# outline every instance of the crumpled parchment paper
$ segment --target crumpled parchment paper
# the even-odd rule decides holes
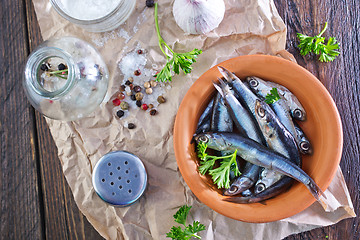
[[[175,76],[171,85],[163,87],[167,102],[157,107],[159,114],[155,117],[137,108],[131,110],[125,119],[118,119],[115,115],[116,110],[112,104],[112,97],[119,92],[119,88],[123,81],[130,74],[121,72],[119,64],[128,53],[140,49],[145,49],[146,65],[137,66],[149,74],[153,71],[160,70],[165,60],[158,47],[152,8],[146,8],[144,0],[138,1],[135,11],[125,24],[113,31],[104,33],[89,33],[61,18],[52,8],[48,0],[33,0],[44,41],[52,37],[75,36],[91,43],[99,50],[108,66],[111,76],[108,94],[100,107],[90,116],[74,122],[64,122],[46,119],[58,149],[58,154],[62,164],[64,174],[72,190],[76,202],[79,208],[98,232],[106,239],[165,239],[165,235],[174,224],[172,216],[182,204],[193,205],[190,218],[200,221],[208,227],[200,235],[207,239],[280,239],[289,235],[336,223],[342,219],[356,216],[340,167],[326,194],[328,201],[325,211],[318,202],[296,215],[280,221],[261,224],[245,223],[222,216],[198,201],[184,182],[178,170],[173,150],[172,131],[175,117],[181,100],[193,82],[208,69],[218,63],[236,56],[250,54],[264,54],[277,55],[288,58],[293,57],[284,50],[286,38],[286,27],[279,15],[272,0],[227,0],[225,18],[217,29],[205,35],[186,35],[176,24],[171,11],[173,0],[164,0],[159,2],[159,18],[161,33],[166,42],[179,52],[188,51],[197,48],[205,51],[199,57],[192,74]],[[102,201],[95,192],[91,181],[92,169],[101,156],[114,150],[125,150],[136,154],[144,162],[148,175],[148,187],[143,197],[129,208],[115,208]],[[125,128],[128,122],[134,122],[138,128],[131,130]]]

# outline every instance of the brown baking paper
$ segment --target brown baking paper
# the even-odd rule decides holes
[[[174,154],[172,130],[177,110],[184,95],[194,81],[209,68],[223,61],[240,55],[255,54],[267,54],[284,56],[288,58],[293,56],[284,50],[286,38],[286,28],[276,9],[272,0],[227,0],[225,18],[217,29],[205,35],[187,35],[176,25],[172,13],[172,0],[159,1],[159,18],[161,33],[164,39],[179,52],[192,50],[194,47],[203,50],[191,74],[174,76],[173,82],[160,88],[168,102],[157,107],[159,114],[154,116],[137,108],[131,109],[125,118],[120,119],[115,116],[117,108],[112,105],[112,97],[116,94],[123,81],[130,74],[120,71],[119,64],[126,55],[139,49],[145,49],[146,65],[133,66],[150,76],[153,71],[160,70],[166,61],[159,50],[153,15],[154,9],[145,7],[145,0],[138,1],[135,11],[125,24],[113,31],[104,33],[89,33],[61,18],[52,8],[48,0],[33,0],[42,34],[44,39],[71,35],[90,42],[99,50],[108,66],[111,78],[107,96],[99,108],[90,116],[74,122],[64,122],[46,119],[58,149],[58,154],[62,164],[64,174],[71,188],[78,207],[98,232],[106,239],[165,239],[166,234],[174,224],[172,215],[184,204],[193,205],[190,218],[200,221],[206,225],[206,230],[199,234],[206,239],[280,239],[292,234],[336,223],[343,219],[355,216],[352,203],[340,168],[326,192],[327,200],[324,210],[320,204],[316,203],[297,215],[280,221],[261,224],[244,223],[220,215],[198,201],[183,180],[177,166]],[[115,150],[125,150],[136,154],[144,162],[148,175],[148,186],[143,197],[130,207],[116,208],[103,202],[94,191],[91,179],[93,167],[104,154]],[[138,128],[130,130],[125,127],[128,122],[134,122]],[[136,84],[138,78],[134,76]]]

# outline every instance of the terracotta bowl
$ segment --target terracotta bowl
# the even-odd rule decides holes
[[[262,55],[251,55],[234,58],[219,64],[233,72],[242,79],[247,76],[255,76],[278,83],[285,86],[297,96],[307,112],[307,120],[299,123],[311,142],[315,153],[310,156],[303,156],[303,169],[319,186],[325,192],[336,172],[341,158],[343,138],[341,121],[335,103],[328,92],[318,79],[302,67],[290,61],[277,57]],[[194,83],[185,96],[179,108],[174,127],[174,145],[176,158],[181,174],[189,187],[199,200],[217,212],[231,218],[238,220],[257,223],[275,221],[289,217],[298,213],[310,206],[315,200],[308,190],[303,184],[295,182],[288,191],[266,201],[266,205],[260,203],[242,204],[223,201],[222,191],[217,190],[210,177],[200,175],[198,171],[198,159],[195,152],[195,145],[190,143],[196,128],[197,123],[200,116],[215,92],[212,81],[222,76],[215,66],[207,71]]]

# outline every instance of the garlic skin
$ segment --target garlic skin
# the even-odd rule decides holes
[[[209,32],[216,28],[220,23],[223,19],[225,11],[225,5],[223,0],[175,0],[173,6],[173,13],[175,20],[177,24],[184,32],[192,34],[204,34]]]

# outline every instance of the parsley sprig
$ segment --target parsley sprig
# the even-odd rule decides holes
[[[233,171],[235,176],[240,176],[241,174],[237,166],[236,158],[237,150],[234,151],[234,153],[224,156],[213,156],[206,153],[207,148],[207,144],[201,141],[197,146],[197,155],[200,160],[199,172],[203,175],[208,172],[212,177],[212,179],[218,188],[230,188],[230,172]],[[221,160],[219,167],[215,168],[215,164],[217,160]]]
[[[277,88],[273,88],[269,91],[271,92],[267,94],[265,98],[265,102],[268,104],[270,104],[274,103],[282,98],[280,96],[278,93]]]
[[[195,62],[198,55],[202,53],[202,50],[196,49],[189,52],[183,53],[177,53],[173,51],[171,47],[167,44],[161,36],[160,33],[158,21],[158,3],[155,3],[155,22],[156,30],[159,42],[159,46],[161,50],[165,56],[167,61],[165,66],[160,72],[155,75],[157,81],[164,82],[168,82],[172,81],[172,72],[179,74],[181,69],[186,74],[190,73],[192,69],[191,65]],[[167,48],[170,51],[171,55],[167,54],[164,49],[163,46]]]
[[[187,227],[186,224],[186,220],[189,212],[191,208],[191,206],[184,205],[177,211],[173,217],[174,217],[175,222],[181,224],[186,228],[182,229],[181,226],[177,227],[173,226],[170,231],[171,232],[166,233],[166,237],[171,238],[177,240],[187,240],[192,238],[193,237],[200,239],[202,238],[196,234],[199,232],[205,230],[205,226],[199,222],[198,221],[194,221],[192,225],[190,223]]]
[[[300,42],[298,46],[300,50],[300,54],[304,56],[305,55],[312,52],[319,56],[319,61],[324,62],[329,62],[334,60],[340,53],[341,52],[337,51],[339,49],[339,45],[335,37],[330,37],[326,45],[325,42],[325,37],[322,37],[322,34],[326,31],[328,23],[326,22],[324,27],[322,31],[317,35],[313,37],[308,36],[300,33],[297,33],[297,38],[298,36]]]

